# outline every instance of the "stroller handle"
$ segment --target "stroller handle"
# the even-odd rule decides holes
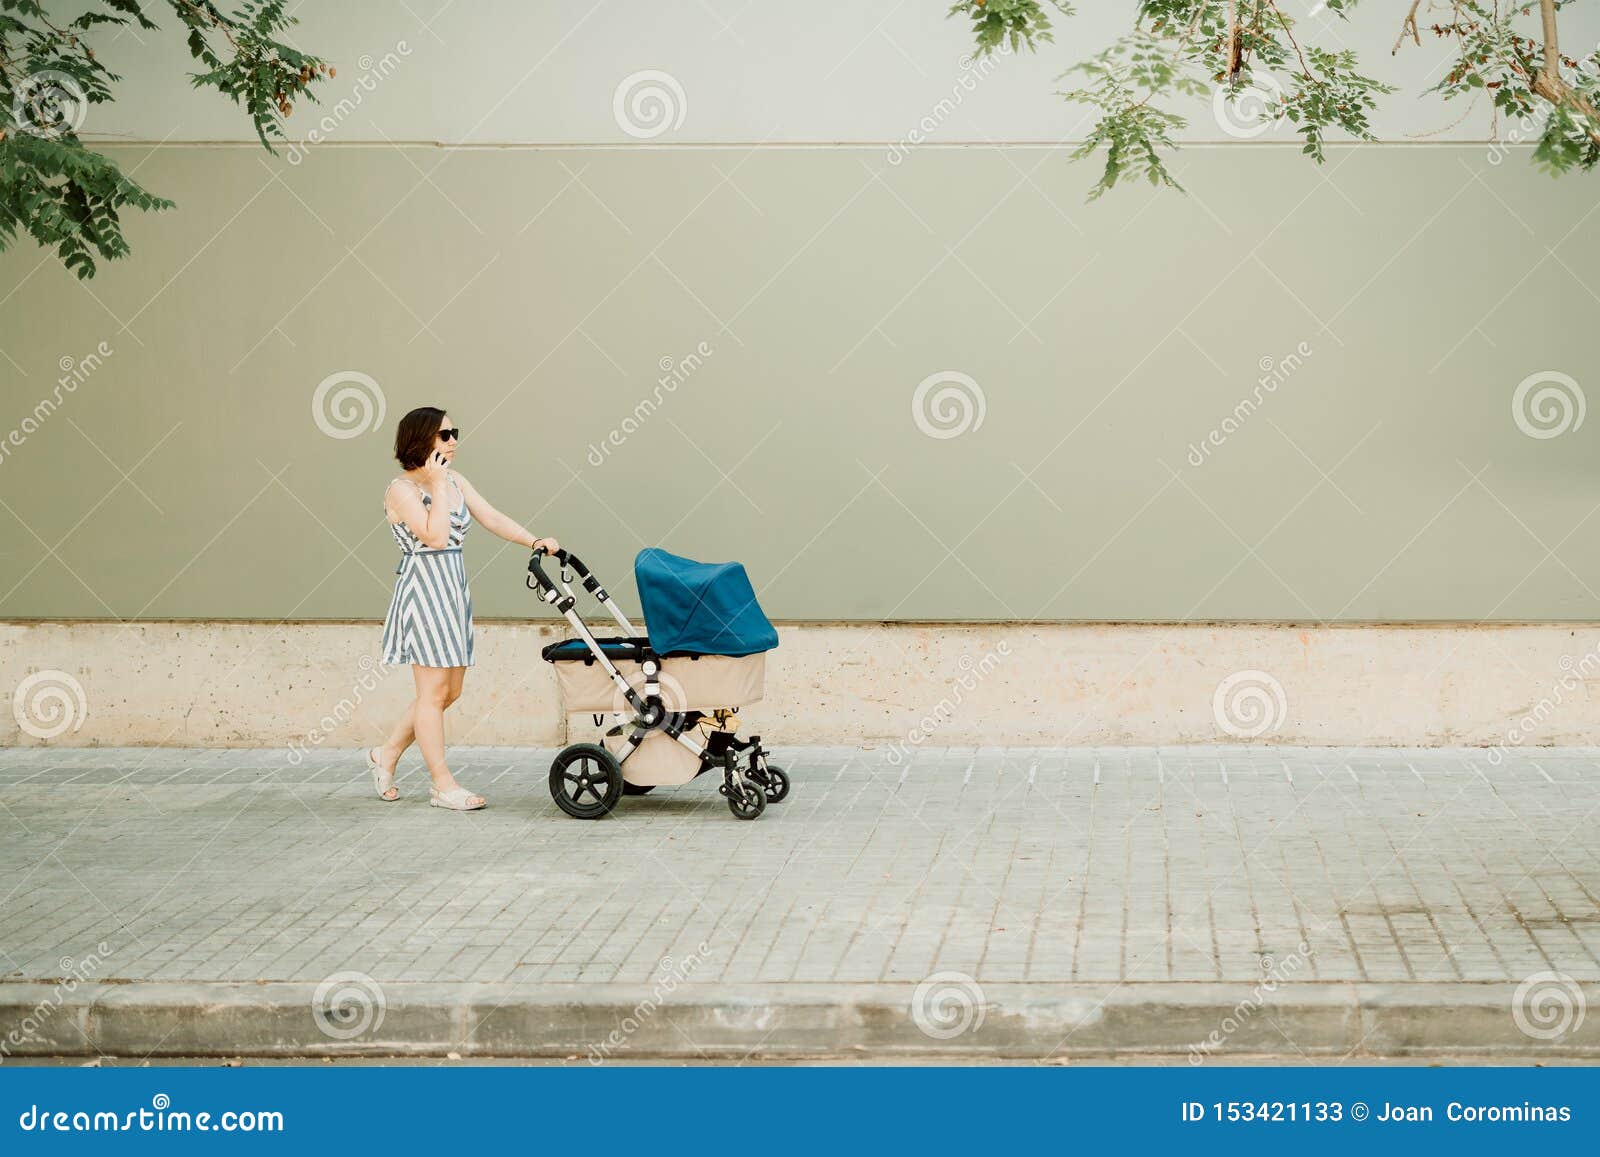
[[[561,563],[561,571],[553,581],[541,565],[541,560],[553,553],[541,546],[532,551],[528,565],[529,577],[527,583],[530,589],[537,590],[542,600],[550,604],[561,614],[570,618],[577,618],[574,608],[576,599],[565,572],[568,567],[581,582],[583,588],[591,594],[606,608],[621,627],[631,635],[638,633],[587,566],[573,553],[561,547],[552,554]]]
[[[542,559],[552,554],[544,546],[538,546],[532,552],[528,567],[530,578],[528,584],[531,589],[537,589],[545,600],[554,603],[559,597],[557,583],[551,579],[540,564]],[[563,548],[557,550],[553,555],[560,563],[563,570],[570,565],[579,576],[591,580],[586,586],[589,590],[598,585],[593,579],[589,569],[567,550]],[[566,607],[557,607],[564,612]],[[569,589],[568,600],[572,597]]]
[[[555,585],[549,578],[540,565],[540,560],[548,556],[550,552],[543,545],[533,549],[528,568],[530,574],[536,581],[536,588],[542,593],[556,590]],[[569,554],[564,548],[555,552],[555,557],[564,565],[568,562]],[[529,582],[530,587],[535,587],[535,582]],[[586,567],[582,573],[588,574]]]

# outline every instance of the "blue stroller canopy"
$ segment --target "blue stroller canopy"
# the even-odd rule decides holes
[[[646,548],[635,559],[635,579],[651,647],[659,654],[677,653],[746,656],[774,649],[778,643],[777,633],[760,608],[744,567],[738,563],[701,563],[655,548]]]

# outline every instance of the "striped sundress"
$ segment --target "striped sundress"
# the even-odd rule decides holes
[[[449,544],[441,548],[426,548],[404,522],[390,524],[401,553],[395,590],[385,621],[382,644],[385,665],[410,664],[431,667],[463,667],[473,665],[473,630],[471,597],[463,562],[462,543],[472,519],[459,486],[454,486],[462,504],[450,514]],[[422,491],[424,508],[432,505],[430,496]]]

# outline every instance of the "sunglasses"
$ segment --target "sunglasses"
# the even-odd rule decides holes
[[[461,435],[462,431],[460,427],[451,427],[453,428],[441,429],[438,434],[439,439],[447,442],[458,439]]]

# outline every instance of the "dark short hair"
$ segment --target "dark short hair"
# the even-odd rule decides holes
[[[394,456],[405,470],[414,470],[425,464],[434,448],[446,411],[435,407],[425,406],[411,410],[399,420],[396,432]]]

